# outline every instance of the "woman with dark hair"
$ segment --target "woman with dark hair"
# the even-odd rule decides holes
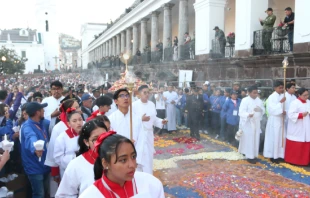
[[[54,145],[54,154],[53,154],[55,161],[55,163],[59,166],[60,170],[60,175],[62,179],[62,177],[64,172],[70,161],[76,157],[77,152],[79,149],[78,142],[78,138],[82,128],[83,124],[83,119],[80,113],[76,111],[77,110],[73,108],[69,108],[68,110],[67,108],[67,114],[68,124],[69,128],[64,132],[66,133],[61,133],[57,138]]]
[[[288,113],[288,123],[286,140],[285,157],[284,157],[286,162],[297,165],[301,165],[306,166],[310,164],[310,120],[309,113],[310,103],[308,99],[309,97],[309,91],[303,87],[298,90],[298,99],[291,102],[290,107]]]
[[[98,154],[94,167],[95,183],[89,187],[81,194],[80,198],[85,198],[94,197],[98,198],[103,197],[133,197],[135,196],[151,198],[164,198],[164,193],[162,183],[156,178],[150,174],[136,171],[137,165],[136,159],[137,153],[133,144],[129,139],[123,136],[116,134],[116,132],[108,132],[100,135],[95,144],[95,149]]]
[[[83,191],[94,183],[94,170],[93,172],[95,160],[98,155],[94,150],[94,144],[97,139],[101,134],[106,132],[107,128],[103,121],[102,116],[98,116],[98,117],[86,123],[83,127],[78,140],[78,144],[80,148],[78,154],[79,156],[71,161],[67,167],[65,171],[57,191],[56,197],[67,197],[65,198],[72,197],[78,197]]]
[[[79,104],[74,100],[70,99],[70,100],[65,101],[61,104],[59,109],[61,113],[59,117],[60,121],[54,126],[52,131],[51,136],[47,150],[47,154],[45,162],[45,166],[46,165],[51,167],[51,175],[58,184],[60,179],[60,174],[58,165],[55,161],[54,156],[54,145],[57,138],[61,133],[66,131],[69,127],[67,121],[67,110],[70,108],[75,108],[75,109],[79,108]]]
[[[5,104],[4,103],[0,104],[0,136],[9,135],[14,133],[12,129],[13,125],[13,123],[12,119],[10,119],[9,107]]]

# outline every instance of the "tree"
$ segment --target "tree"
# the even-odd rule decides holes
[[[27,60],[27,59],[19,57],[16,52],[15,50],[6,48],[3,46],[0,50],[0,73],[3,74],[3,73],[8,74],[13,74],[18,73],[23,74],[25,69],[25,63]],[[3,57],[5,57],[4,59],[3,61]]]

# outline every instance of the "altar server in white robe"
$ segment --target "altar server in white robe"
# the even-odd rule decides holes
[[[150,174],[136,171],[137,163],[136,161],[137,153],[133,144],[128,138],[119,135],[112,132],[108,132],[103,134],[96,140],[95,146],[99,156],[96,161],[94,166],[95,178],[95,183],[85,190],[80,196],[80,198],[87,198],[94,197],[98,198],[111,197],[117,197],[121,198],[125,197],[144,198],[164,198],[163,184],[159,180]]]
[[[79,151],[79,156],[71,161],[67,167],[65,171],[59,186],[56,194],[56,198],[75,198],[79,196],[86,189],[94,183],[94,165],[95,161],[98,156],[97,152],[94,151],[94,144],[95,142],[101,134],[107,131],[107,125],[106,121],[101,120],[102,116],[99,116],[94,119],[86,123],[83,127],[79,137],[78,143],[80,148]]]
[[[115,92],[113,97],[116,104],[118,108],[118,110],[113,113],[109,116],[108,117],[110,121],[111,125],[110,126],[111,130],[116,131],[117,131],[117,133],[130,139],[130,114],[129,110],[130,100],[130,95],[127,89],[120,89]],[[133,129],[133,136],[132,138],[136,145],[139,140],[140,134],[142,130],[142,123],[141,119],[137,115],[133,113],[132,123]]]
[[[147,85],[141,85],[138,90],[140,99],[133,103],[133,111],[142,121],[143,133],[141,133],[139,139],[140,139],[139,144],[141,143],[143,145],[137,145],[137,147],[143,148],[143,153],[139,153],[137,157],[137,161],[139,165],[144,164],[143,166],[138,166],[138,170],[144,172],[148,173],[153,174],[153,156],[155,151],[154,146],[154,127],[162,128],[168,121],[161,119],[157,117],[157,112],[154,103],[148,100],[149,96],[149,89]]]
[[[291,104],[293,101],[297,99],[295,95],[296,90],[295,88],[295,84],[289,83],[286,86],[286,91],[285,95],[286,99],[285,104],[285,111],[288,112]],[[285,125],[285,126],[287,130],[288,120],[288,114],[286,114]]]
[[[283,126],[283,116],[286,117],[286,112],[283,107],[283,105],[286,99],[283,94],[284,90],[283,82],[277,80],[274,85],[275,92],[269,96],[267,108],[269,115],[267,123],[265,135],[264,150],[263,154],[265,158],[270,158],[271,162],[275,163],[279,163],[278,158],[284,158],[285,144],[285,139],[286,133],[285,126]],[[284,136],[283,138],[282,131],[284,127]]]
[[[52,96],[45,98],[42,101],[42,103],[47,103],[48,105],[48,106],[44,108],[44,115],[45,119],[50,120],[50,124],[49,131],[51,133],[53,128],[55,125],[56,119],[60,114],[59,107],[61,102],[64,98],[62,95],[63,90],[63,86],[62,83],[57,80],[57,81],[52,82],[50,86]]]
[[[163,98],[165,102],[166,106],[166,110],[167,120],[169,121],[167,124],[167,128],[168,132],[172,132],[176,130],[176,105],[175,107],[176,102],[178,99],[178,95],[174,90],[173,92],[173,87],[171,83],[168,87],[168,91],[164,92],[163,94]]]
[[[288,126],[286,144],[285,157],[285,161],[289,163],[297,165],[306,166],[310,164],[310,118],[309,114],[310,106],[310,101],[308,100],[309,96],[309,91],[304,88],[300,88],[298,91],[299,98],[291,103],[290,108],[288,112]]]
[[[240,121],[239,126],[243,133],[242,134],[240,139],[239,148],[238,152],[244,154],[248,162],[254,164],[257,162],[257,158],[259,153],[259,146],[261,130],[261,123],[262,117],[264,113],[264,108],[262,100],[258,96],[258,89],[255,85],[248,88],[248,94],[250,95],[243,99],[242,100],[240,105],[239,110]]]
[[[49,144],[47,150],[47,155],[46,159],[45,164],[46,165],[51,167],[51,175],[56,182],[59,183],[60,177],[60,173],[58,164],[55,161],[54,154],[55,142],[57,138],[60,134],[65,132],[69,127],[68,125],[67,114],[67,110],[70,109],[74,108],[75,109],[79,109],[79,105],[76,100],[70,99],[65,101],[61,104],[60,109],[61,113],[59,117],[60,120],[53,128]]]
[[[83,120],[82,116],[79,112],[74,109],[69,109],[69,111],[67,111],[68,124],[69,128],[64,132],[66,133],[61,133],[57,138],[55,142],[54,149],[54,156],[56,164],[59,166],[60,170],[60,176],[62,177],[65,170],[72,159],[76,158],[77,153],[79,149],[78,142],[78,138],[82,128],[83,124]]]

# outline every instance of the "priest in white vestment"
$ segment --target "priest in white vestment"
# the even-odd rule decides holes
[[[285,111],[288,112],[291,104],[293,101],[297,99],[297,97],[295,95],[296,90],[295,88],[295,84],[288,83],[286,86],[286,91],[285,95],[286,99],[285,104]],[[288,120],[288,114],[286,114],[285,125],[285,126],[287,130]]]
[[[283,82],[277,81],[274,86],[275,91],[269,96],[267,108],[269,115],[267,123],[265,135],[264,150],[263,154],[265,158],[270,158],[271,161],[275,163],[279,163],[278,158],[284,158],[285,144],[285,137],[286,133],[285,128],[283,125],[283,115],[285,119],[286,113],[283,106],[286,99],[284,96],[283,91],[284,91]],[[283,127],[284,129],[284,138],[283,135]]]
[[[243,98],[240,105],[239,110],[240,121],[239,126],[242,131],[242,134],[240,140],[238,152],[244,154],[247,159],[250,163],[254,164],[258,161],[254,158],[258,157],[259,151],[259,146],[261,130],[261,122],[264,112],[264,108],[262,100],[258,96],[258,89],[255,85],[248,88],[249,97]]]
[[[290,108],[288,112],[288,126],[286,144],[285,157],[285,161],[292,164],[306,166],[310,164],[310,118],[309,114],[310,106],[310,102],[308,99],[309,95],[309,91],[304,88],[300,88],[298,91],[299,98],[291,103]]]
[[[154,146],[154,127],[162,128],[166,121],[157,117],[157,112],[154,103],[148,100],[149,96],[149,89],[147,85],[143,85],[138,88],[140,99],[133,103],[133,112],[142,120],[143,134],[139,137],[144,138],[138,143],[142,143],[141,147],[143,147],[143,153],[137,156],[137,160],[138,164],[146,164],[138,167],[138,171],[146,172],[152,174],[153,174],[153,156],[155,151]],[[139,146],[141,145],[136,145]]]
[[[168,91],[164,92],[163,94],[163,98],[166,104],[166,113],[168,122],[167,124],[167,128],[168,132],[172,132],[176,130],[176,106],[175,106],[178,99],[178,94],[174,91],[173,90],[173,86],[171,85],[168,86]]]

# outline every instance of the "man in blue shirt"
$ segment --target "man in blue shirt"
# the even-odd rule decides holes
[[[48,178],[50,172],[50,168],[44,164],[46,158],[47,148],[47,144],[49,140],[48,133],[49,123],[50,122],[44,119],[44,108],[48,105],[47,103],[41,104],[36,102],[32,102],[27,104],[26,108],[26,112],[30,118],[23,124],[21,131],[21,150],[22,162],[25,172],[29,179],[32,187],[32,198],[44,198],[48,193]],[[34,143],[39,140],[44,140],[44,146],[43,150],[35,150]]]

